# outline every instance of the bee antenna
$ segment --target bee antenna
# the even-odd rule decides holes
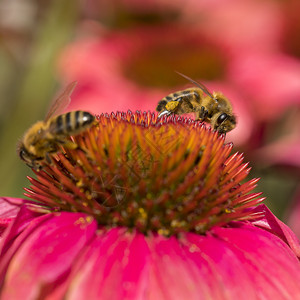
[[[197,82],[189,77],[177,71],[174,71],[178,74],[194,84],[199,87],[202,91],[213,99],[215,99],[209,90],[202,84],[198,82]]]

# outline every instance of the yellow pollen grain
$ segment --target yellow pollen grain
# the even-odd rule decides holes
[[[143,219],[147,219],[147,214],[143,208],[139,208],[138,210],[140,214]]]
[[[87,223],[90,224],[93,222],[94,218],[92,216],[88,216],[85,218]]]
[[[171,227],[176,228],[181,228],[186,226],[186,222],[184,221],[179,221],[175,219],[173,221],[172,219],[171,226]]]
[[[82,228],[84,224],[84,226],[92,223],[94,219],[92,216],[88,216],[84,217],[81,217],[77,220],[76,220],[74,224],[76,225],[80,225]]]
[[[83,181],[81,178],[76,184],[77,187],[82,187],[83,185]]]
[[[77,225],[84,224],[85,223],[85,219],[82,217],[80,217],[80,218],[76,220],[74,224]]]
[[[93,198],[92,195],[87,192],[86,193],[86,197],[89,201],[90,200]]]
[[[157,231],[159,235],[167,236],[171,233],[170,232],[168,229],[162,228],[161,229],[157,229],[159,230]]]

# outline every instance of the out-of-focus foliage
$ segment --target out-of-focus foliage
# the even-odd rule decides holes
[[[69,1],[3,0],[0,4],[0,107],[1,195],[22,196],[22,186],[27,186],[26,175],[32,172],[20,161],[15,153],[15,144],[25,130],[37,120],[42,118],[58,87],[74,80],[79,81],[69,109],[89,109],[95,113],[132,109],[153,110],[158,100],[167,94],[184,87],[188,84],[173,71],[177,70],[204,83],[212,90],[220,90],[232,100],[238,120],[238,126],[227,138],[233,141],[251,162],[255,176],[262,177],[259,189],[264,191],[271,206],[279,216],[283,215],[290,203],[300,178],[300,135],[299,131],[300,99],[300,43],[299,34],[300,22],[298,15],[300,5],[298,0],[277,1],[273,0],[216,0],[212,1],[176,0],[105,0]]]
[[[16,154],[16,144],[26,129],[33,123],[42,118],[45,114],[47,107],[56,87],[54,73],[54,67],[56,58],[63,45],[70,41],[73,35],[77,20],[77,4],[69,1],[53,1],[5,0],[0,3],[0,59],[1,63],[0,74],[0,163],[1,168],[0,177],[1,195],[22,196],[22,186],[26,185],[26,176],[29,170],[18,158]]]

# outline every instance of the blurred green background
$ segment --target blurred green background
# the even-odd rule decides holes
[[[35,122],[44,118],[51,99],[59,87],[55,75],[55,60],[62,47],[71,40],[78,21],[78,4],[74,1],[57,1],[2,1],[0,6],[1,12],[0,61],[1,66],[0,71],[0,164],[1,168],[0,177],[0,194],[5,196],[22,197],[22,187],[28,186],[26,175],[33,173],[19,159],[16,153],[16,144],[27,128]]]

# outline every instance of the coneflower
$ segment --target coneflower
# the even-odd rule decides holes
[[[243,154],[230,154],[233,144],[224,144],[224,137],[206,127],[202,123],[178,117],[165,118],[158,121],[155,113],[126,112],[99,116],[95,125],[79,135],[71,138],[79,147],[72,150],[61,148],[60,152],[51,156],[52,164],[45,162],[41,171],[36,172],[36,179],[29,177],[32,186],[26,189],[26,196],[32,198],[13,205],[9,199],[2,199],[2,229],[0,271],[1,299],[195,299],[297,299],[300,295],[299,244],[290,230],[272,215],[264,205],[255,206],[262,201],[261,193],[251,193],[259,179],[245,180],[250,170],[247,163],[243,163]]]

